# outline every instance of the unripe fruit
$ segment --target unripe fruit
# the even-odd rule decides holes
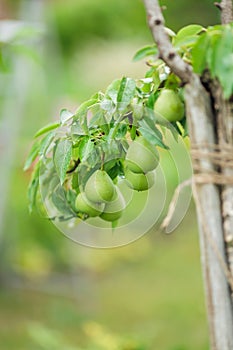
[[[93,202],[108,202],[112,200],[116,193],[115,186],[112,180],[106,172],[101,170],[97,170],[91,175],[86,184],[85,189],[85,194],[88,199]]]
[[[147,141],[144,137],[141,136],[131,143],[128,149],[126,156],[126,165],[132,172],[139,173],[146,173],[155,169],[157,166],[159,162],[159,154],[156,148],[151,143]]]
[[[99,216],[102,213],[104,209],[104,203],[96,203],[89,201],[84,193],[79,193],[75,201],[75,207],[78,212],[86,214],[91,217]]]
[[[106,203],[103,213],[100,216],[103,220],[112,222],[117,220],[121,217],[126,205],[124,198],[120,191],[118,189],[116,198],[113,201]]]
[[[183,119],[185,110],[184,109],[184,105],[179,96],[174,90],[168,89],[163,89],[160,94],[154,105],[154,112],[161,116],[170,122],[172,122],[179,121]]]
[[[125,171],[125,177],[127,181],[127,185],[131,188],[138,191],[143,191],[147,190],[153,186],[154,182],[154,173],[152,172],[150,172],[146,174],[139,173],[135,173],[126,168]]]

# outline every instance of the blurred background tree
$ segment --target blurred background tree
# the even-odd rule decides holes
[[[146,25],[145,12],[141,0],[68,0],[64,1],[20,0],[2,0],[0,6],[0,112],[1,199],[0,204],[0,349],[60,349],[89,349],[94,350],[135,349],[185,350],[208,349],[208,345],[199,259],[197,232],[193,206],[180,227],[170,236],[164,236],[155,229],[138,241],[128,246],[112,250],[95,250],[75,244],[58,232],[54,225],[36,213],[28,215],[26,191],[30,173],[22,173],[23,162],[30,147],[31,137],[38,128],[58,117],[60,109],[64,107],[75,110],[78,105],[96,91],[105,88],[113,79],[123,76],[142,77],[147,68],[143,62],[133,63],[132,58],[136,50],[144,45],[152,43],[151,35]],[[169,27],[176,31],[185,24],[196,23],[206,26],[219,22],[218,14],[211,0],[176,0],[163,0],[167,8],[164,12]],[[175,167],[164,157],[164,167],[168,169],[167,178],[171,195],[177,181]],[[3,39],[4,35],[12,30],[14,24],[22,23],[28,28],[24,33],[18,28],[20,35],[13,40]]]

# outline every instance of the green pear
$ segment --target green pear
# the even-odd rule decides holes
[[[153,186],[154,182],[154,173],[152,172],[148,172],[147,174],[137,173],[132,172],[129,168],[126,168],[125,171],[125,177],[127,181],[127,185],[131,188],[138,191],[143,191],[147,190]]]
[[[97,170],[91,175],[86,184],[85,187],[84,191],[86,196],[90,201],[95,202],[107,202],[111,201],[114,197],[116,193],[115,186],[112,180],[106,172],[102,170]]]
[[[103,212],[104,208],[104,203],[95,203],[88,200],[85,194],[85,193],[81,192],[83,193],[79,193],[75,201],[75,207],[77,211],[78,212],[86,214],[90,217],[94,217],[98,216]]]
[[[161,116],[170,122],[173,122],[182,120],[184,116],[185,111],[184,106],[184,104],[178,94],[174,90],[168,89],[163,89],[155,102],[154,107],[154,111],[158,116],[159,117]]]
[[[153,170],[158,166],[159,162],[159,154],[155,146],[154,146],[142,136],[141,136],[131,143],[127,151],[125,164],[132,172],[137,173],[146,173]]]
[[[113,201],[106,203],[103,213],[100,216],[103,220],[112,222],[117,220],[121,217],[124,210],[126,206],[126,204],[123,196],[119,189],[118,188],[116,197]]]

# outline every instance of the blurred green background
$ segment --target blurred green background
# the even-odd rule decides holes
[[[146,24],[145,12],[141,0],[58,0],[54,1],[30,0],[1,0],[0,9],[0,157],[1,161],[0,190],[0,349],[7,350],[67,350],[71,349],[82,350],[208,350],[208,340],[198,242],[198,237],[194,206],[192,204],[182,224],[170,235],[165,235],[155,228],[139,240],[125,247],[107,250],[96,250],[75,244],[60,233],[53,225],[37,213],[28,214],[26,190],[31,172],[23,173],[23,163],[32,143],[32,136],[38,128],[56,119],[61,108],[75,110],[78,105],[97,90],[104,89],[113,79],[123,76],[142,77],[147,69],[144,62],[132,63],[132,57],[137,49],[152,42],[151,36]],[[168,6],[164,12],[168,27],[176,31],[185,24],[192,23],[210,25],[219,21],[218,13],[211,0],[162,0],[162,4]],[[174,166],[165,160],[169,193],[171,197],[177,182]],[[23,31],[16,21],[23,21],[27,28]]]

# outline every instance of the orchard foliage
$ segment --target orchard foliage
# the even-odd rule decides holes
[[[159,164],[159,148],[167,149],[164,130],[169,129],[176,139],[180,135],[185,138],[188,134],[184,105],[183,90],[180,80],[166,65],[159,57],[156,45],[151,45],[141,49],[134,55],[134,61],[146,58],[149,69],[143,79],[134,79],[126,77],[113,81],[107,88],[105,92],[98,92],[88,100],[81,104],[75,113],[63,109],[60,114],[60,119],[57,123],[47,125],[36,133],[34,143],[25,164],[25,171],[34,163],[34,170],[28,192],[30,210],[48,200],[56,209],[56,213],[52,219],[66,220],[76,217],[86,221],[89,217],[100,216],[103,220],[111,221],[115,224],[120,217],[125,208],[125,201],[117,185],[119,180],[125,181],[132,190],[147,191],[154,183],[154,170]],[[233,91],[233,25],[210,27],[206,29],[199,25],[190,25],[183,28],[176,34],[166,27],[166,30],[174,47],[184,60],[193,66],[194,71],[202,75],[205,71],[209,72],[212,78],[220,81],[226,98],[231,98]],[[39,190],[42,183],[44,188]]]
[[[23,22],[10,20],[2,20],[0,23],[0,72],[11,73],[15,58],[22,56],[32,59],[37,62],[41,62],[40,56],[34,48],[33,43],[37,45],[41,38],[44,33],[44,29],[38,25],[33,25],[27,24]]]

